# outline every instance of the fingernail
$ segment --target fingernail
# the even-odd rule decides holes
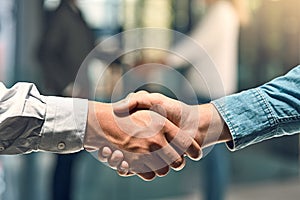
[[[111,149],[108,147],[104,147],[102,151],[102,155],[105,157],[109,157],[112,153]]]
[[[129,169],[129,165],[126,161],[122,161],[120,167],[121,170],[124,171]]]

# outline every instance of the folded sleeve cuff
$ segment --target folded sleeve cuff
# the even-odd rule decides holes
[[[71,153],[79,151],[83,149],[83,141],[86,127],[88,104],[88,100],[82,99],[45,96],[44,97],[47,106],[45,120],[42,128],[41,135],[41,140],[39,144],[39,150],[44,151],[48,151],[58,153]]]
[[[231,95],[211,102],[215,106],[230,130],[233,139],[231,142],[227,142],[227,147],[232,151],[238,150],[250,145],[264,140],[273,136],[273,134],[275,127],[275,118],[272,113],[272,112],[267,103],[262,92],[259,88],[258,88]]]

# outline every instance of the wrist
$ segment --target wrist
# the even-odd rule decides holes
[[[199,144],[204,148],[218,143],[227,142],[232,140],[232,137],[228,128],[226,124],[217,110],[214,106],[215,105],[208,103],[210,104],[206,104],[200,105],[198,107],[200,117],[199,118],[199,125],[198,132]]]
[[[98,150],[99,145],[99,141],[102,141],[104,135],[103,131],[101,127],[101,124],[103,120],[106,116],[104,114],[107,108],[106,104],[104,103],[99,102],[89,101],[88,106],[88,112],[85,136],[84,138],[84,142],[83,146],[87,151],[91,151]]]

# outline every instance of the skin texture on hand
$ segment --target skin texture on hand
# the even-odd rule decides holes
[[[179,153],[188,149],[190,155],[196,158],[200,157],[201,148],[190,136],[181,131],[178,127],[162,116],[155,112],[147,110],[140,110],[128,115],[116,115],[113,111],[112,104],[108,104],[96,102],[89,102],[89,108],[86,134],[84,141],[84,148],[89,151],[94,151],[99,150],[99,160],[108,162],[111,167],[117,169],[120,174],[126,176],[133,174],[137,174],[142,178],[146,180],[150,180],[157,176],[163,176],[167,174],[169,170],[169,166],[174,169],[181,169],[184,164],[184,160],[183,155]]]
[[[228,128],[221,117],[216,109],[213,104],[208,104],[192,106],[187,105],[181,102],[167,97],[161,94],[155,93],[150,93],[143,91],[131,94],[125,99],[119,102],[114,105],[114,112],[119,113],[129,113],[133,110],[140,109],[150,109],[164,116],[180,128],[184,132],[193,137],[198,144],[203,148],[219,143],[226,142],[232,140],[232,138]],[[108,154],[107,156],[112,156]]]
[[[114,105],[114,112],[118,113],[122,113],[129,112],[135,109],[150,109],[164,116],[176,125],[181,129],[188,132],[193,133],[192,135],[200,146],[203,148],[218,143],[230,141],[232,139],[229,131],[227,126],[216,109],[213,104],[194,105],[192,106],[176,100],[167,97],[161,94],[157,93],[149,93],[145,91],[141,91],[139,92],[130,94],[126,99],[122,100]]]

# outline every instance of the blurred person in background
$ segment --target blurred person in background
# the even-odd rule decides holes
[[[62,0],[59,6],[50,17],[48,25],[40,45],[39,57],[44,75],[45,85],[45,94],[50,95],[70,96],[84,98],[89,98],[89,88],[87,70],[82,71],[86,74],[81,74],[79,81],[79,84],[76,84],[76,88],[73,87],[77,73],[84,59],[94,47],[94,37],[92,32],[84,20],[75,0]],[[78,154],[72,154],[68,155],[57,155],[57,163],[55,169],[53,183],[53,199],[58,200],[66,200],[70,199],[72,184],[72,171],[75,159],[78,157]]]
[[[185,59],[191,63],[196,63],[196,66],[192,66],[180,57],[173,54],[167,57],[165,63],[169,66],[173,67],[182,71],[191,84],[197,96],[199,104],[207,103],[216,98],[236,92],[237,88],[237,72],[238,44],[240,25],[245,25],[248,21],[248,14],[245,0],[205,0],[205,6],[207,6],[207,10],[202,20],[195,26],[190,35],[190,37],[202,47],[205,51],[201,52],[190,45],[190,41],[179,41],[174,48],[175,52],[185,52],[185,55],[189,55]],[[204,160],[205,178],[205,200],[221,200],[225,198],[226,190],[229,180],[229,159],[223,145],[216,145]],[[222,84],[223,87],[218,87]],[[221,82],[218,83],[219,78]]]

